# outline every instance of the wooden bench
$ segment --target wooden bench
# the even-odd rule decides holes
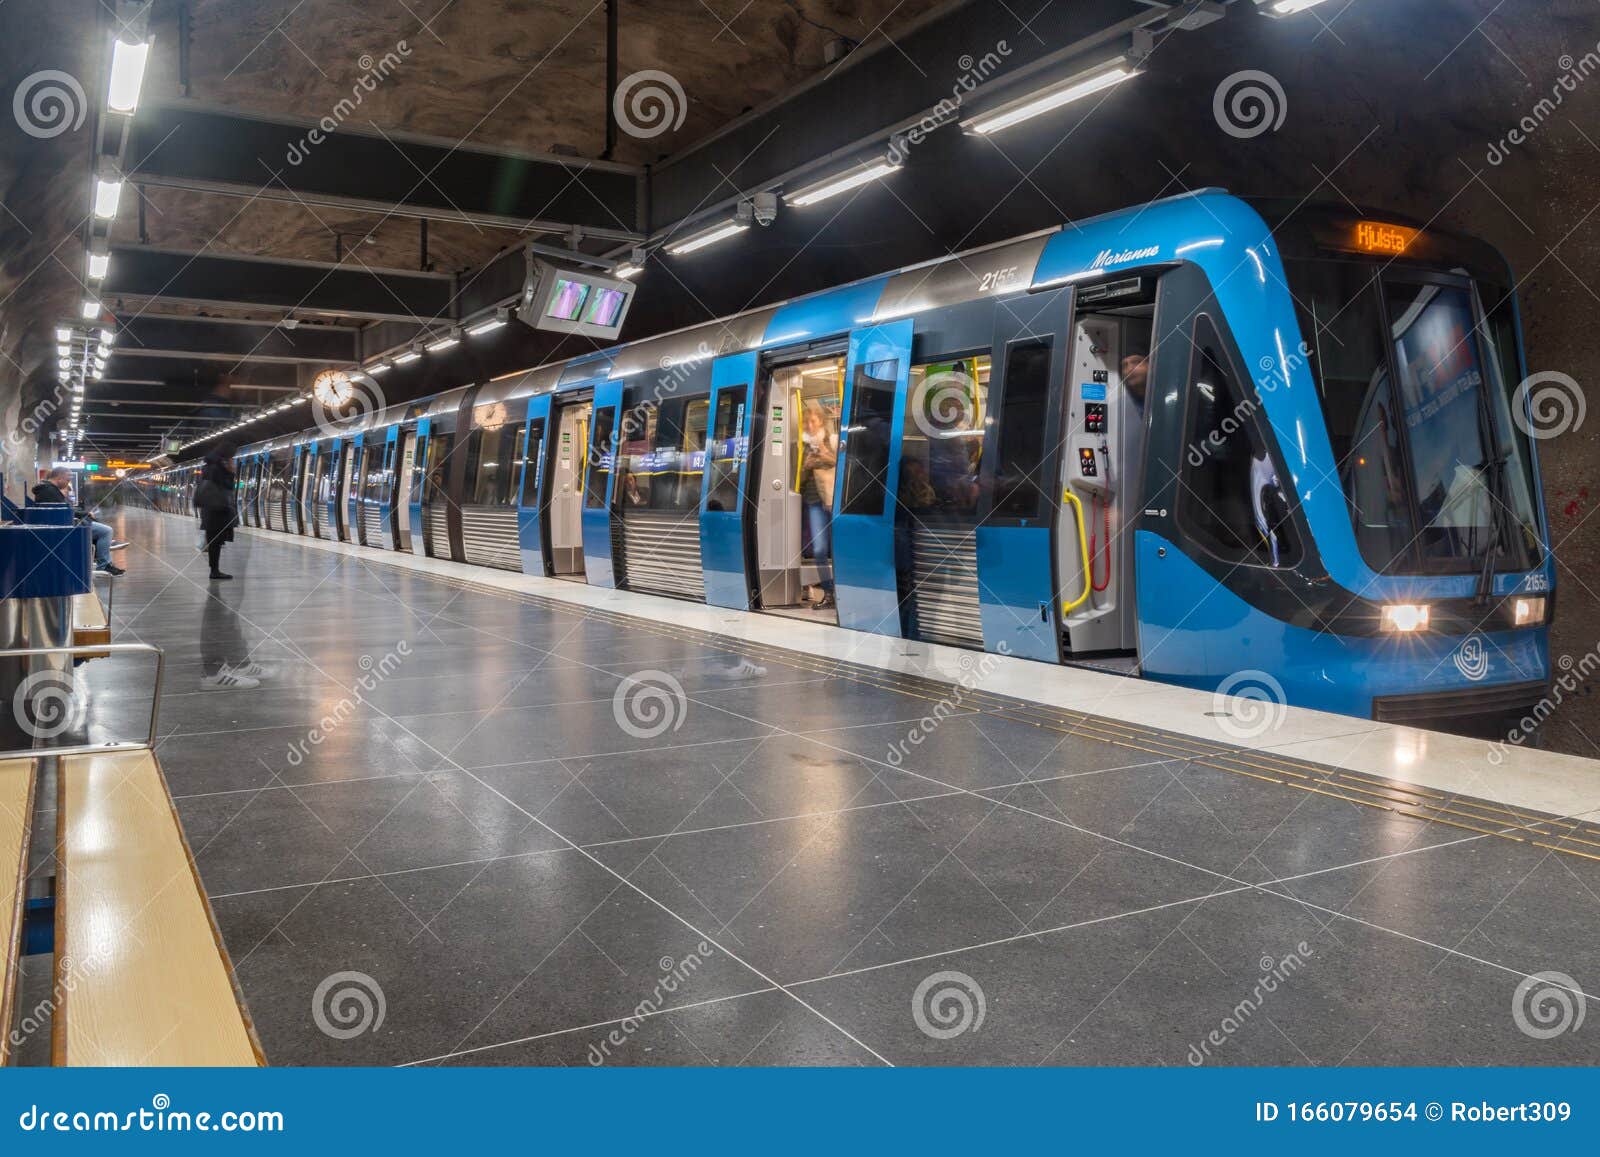
[[[62,756],[58,772],[58,865],[55,930],[57,1007],[52,1022],[52,1061],[58,1066],[246,1066],[264,1063],[255,1032],[236,987],[231,966],[156,759],[150,750],[123,750],[110,753]]]
[[[73,596],[71,602],[72,632],[72,646],[77,647],[107,644],[112,640],[109,619],[105,608],[96,592],[91,591],[84,594]],[[79,657],[86,659],[106,657],[107,652],[85,654]]]
[[[30,758],[0,759],[0,1066],[8,1063],[22,944],[26,878],[34,801],[37,762]]]

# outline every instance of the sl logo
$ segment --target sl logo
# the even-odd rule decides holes
[[[1453,655],[1454,664],[1460,673],[1467,679],[1475,682],[1480,681],[1487,675],[1489,667],[1489,658],[1485,642],[1481,636],[1474,634],[1463,641]]]

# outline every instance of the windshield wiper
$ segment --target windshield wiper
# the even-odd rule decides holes
[[[1494,563],[1499,553],[1502,539],[1509,542],[1502,493],[1504,486],[1504,467],[1510,456],[1508,451],[1480,464],[1479,469],[1491,514],[1490,531],[1483,554],[1483,563],[1474,597],[1474,605],[1484,606],[1491,600],[1493,590]]]

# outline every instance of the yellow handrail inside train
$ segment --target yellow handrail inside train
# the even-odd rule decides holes
[[[1068,488],[1063,488],[1062,501],[1069,502],[1073,507],[1076,518],[1077,533],[1083,567],[1083,591],[1074,601],[1062,603],[1063,615],[1067,615],[1088,600],[1092,586],[1085,520],[1081,500]]]

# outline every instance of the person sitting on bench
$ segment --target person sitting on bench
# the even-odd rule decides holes
[[[80,506],[74,512],[78,520],[87,522],[90,528],[94,555],[94,562],[97,569],[114,576],[122,575],[126,571],[111,561],[110,552],[124,548],[129,544],[124,541],[112,542],[112,528],[93,519],[89,511]],[[55,503],[72,505],[68,495],[72,482],[71,472],[64,468],[55,468],[33,488],[33,500],[38,503]]]

